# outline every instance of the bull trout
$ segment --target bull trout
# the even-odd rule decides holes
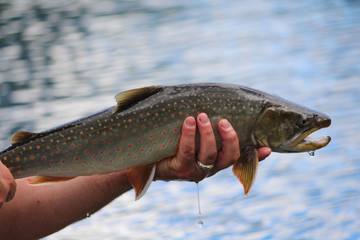
[[[127,169],[130,182],[134,187],[137,198],[143,195],[153,179],[156,162],[176,154],[180,137],[183,120],[188,116],[195,116],[201,112],[206,112],[212,123],[217,142],[217,148],[221,150],[221,141],[217,129],[217,123],[222,118],[227,118],[238,134],[241,157],[233,166],[233,172],[243,185],[246,196],[253,183],[258,164],[257,147],[270,147],[273,151],[282,153],[313,151],[326,146],[330,141],[330,137],[310,138],[308,135],[331,124],[330,118],[323,114],[286,101],[278,97],[250,88],[234,85],[203,83],[199,84],[168,86],[152,86],[126,91],[115,95],[117,105],[98,113],[40,133],[21,131],[14,133],[10,140],[12,145],[0,153],[0,160],[8,167],[15,178],[36,176],[28,179],[30,184],[35,184],[69,179],[80,176],[111,173]],[[198,149],[199,141],[198,134],[196,144]]]

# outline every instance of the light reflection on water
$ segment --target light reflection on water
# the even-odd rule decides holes
[[[2,5],[0,39],[0,147],[5,149],[9,137],[15,130],[40,131],[114,105],[113,95],[122,90],[153,84],[172,84],[208,81],[240,84],[270,92],[328,114],[332,117],[333,125],[319,134],[332,136],[331,144],[310,158],[308,154],[274,154],[261,164],[255,184],[248,197],[242,197],[243,189],[228,169],[200,183],[200,193],[204,227],[197,228],[198,217],[196,187],[194,183],[175,182],[169,183],[155,182],[142,200],[134,202],[132,192],[127,193],[94,215],[51,236],[46,239],[116,239],[120,238],[139,239],[239,239],[360,239],[360,173],[358,150],[360,143],[360,111],[358,105],[360,101],[360,40],[360,7],[358,1],[233,1],[224,3],[209,1],[101,1],[75,1],[31,3],[13,2],[9,5]]]

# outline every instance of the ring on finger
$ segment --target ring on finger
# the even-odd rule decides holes
[[[208,165],[204,164],[199,161],[197,161],[198,166],[201,170],[202,169],[206,171],[209,171],[213,168],[214,164],[210,164]]]

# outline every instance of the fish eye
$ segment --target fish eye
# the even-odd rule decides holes
[[[300,118],[297,123],[297,126],[301,128],[302,128],[308,125],[308,123],[307,119],[303,118]]]

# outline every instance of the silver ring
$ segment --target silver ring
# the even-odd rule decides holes
[[[206,171],[209,171],[213,168],[214,164],[206,165],[202,163],[199,161],[197,161],[198,167]]]

